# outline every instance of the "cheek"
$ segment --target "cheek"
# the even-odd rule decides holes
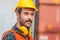
[[[23,24],[25,23],[25,21],[21,16],[20,22]]]
[[[21,21],[24,22],[25,22],[26,18],[25,16],[21,16]]]
[[[24,15],[21,16],[22,19],[26,20],[28,16]]]
[[[31,19],[34,20],[34,16],[32,16]]]

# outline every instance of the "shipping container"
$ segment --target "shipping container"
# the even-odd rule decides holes
[[[38,8],[38,30],[37,28],[38,32],[38,40],[60,40],[60,0],[38,0],[39,5]]]

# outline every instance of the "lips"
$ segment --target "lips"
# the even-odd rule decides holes
[[[30,22],[25,22],[28,23],[32,23]]]

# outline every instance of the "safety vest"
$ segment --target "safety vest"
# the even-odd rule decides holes
[[[17,33],[12,29],[8,31],[11,32],[14,34],[16,40],[33,40],[32,36],[29,37],[29,39],[25,38],[19,34]],[[3,34],[3,38],[7,33],[9,32],[7,32]]]

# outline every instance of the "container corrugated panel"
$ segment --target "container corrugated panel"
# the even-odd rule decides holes
[[[39,31],[39,32],[50,31],[50,30],[53,31],[51,30],[56,31],[60,31],[60,6],[47,6],[41,5],[39,9],[39,26],[38,24],[39,28],[38,27]]]
[[[51,3],[56,4],[60,4],[60,0],[39,0],[39,3]]]
[[[56,39],[60,40],[60,37],[59,35],[58,37],[57,34],[59,33],[60,36],[60,9],[60,6],[52,6],[44,5],[40,5],[39,9],[39,13],[38,18],[39,16],[38,29],[38,39],[40,40],[58,40]],[[41,36],[41,39],[40,38]]]

